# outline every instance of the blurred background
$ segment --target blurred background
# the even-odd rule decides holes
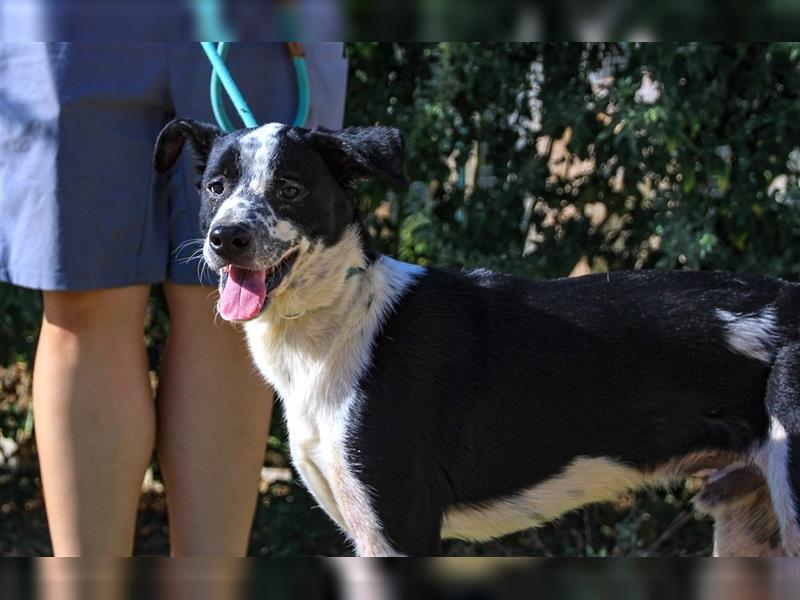
[[[691,43],[669,44],[597,43],[349,43],[350,67],[346,125],[385,124],[400,128],[405,134],[410,187],[403,191],[372,183],[359,189],[360,204],[382,251],[406,261],[427,265],[484,266],[533,278],[550,278],[619,269],[718,269],[800,279],[800,43]],[[670,491],[650,490],[572,514],[555,524],[484,544],[446,543],[450,555],[625,556],[658,555],[708,555],[711,550],[711,523],[696,516],[688,502],[697,483],[691,480]],[[40,555],[50,553],[32,426],[30,380],[41,307],[39,294],[0,283],[0,555]],[[349,554],[349,546],[295,478],[288,461],[286,435],[281,418],[274,418],[267,450],[249,551],[251,555]],[[168,553],[168,520],[158,466],[155,459],[143,485],[135,549],[138,554]],[[154,289],[145,333],[154,384],[168,323],[162,292]]]

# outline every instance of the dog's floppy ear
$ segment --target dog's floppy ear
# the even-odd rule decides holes
[[[189,119],[175,119],[166,125],[159,134],[155,145],[153,159],[155,169],[157,173],[162,174],[170,170],[176,162],[186,141],[188,141],[193,152],[198,160],[204,164],[207,159],[215,138],[223,134],[215,125],[199,122]]]
[[[404,169],[405,150],[402,134],[398,129],[381,126],[351,127],[336,131],[321,128],[317,128],[308,132],[308,138],[333,173],[345,187],[354,187],[359,181],[375,176],[385,177],[400,185],[407,185]]]

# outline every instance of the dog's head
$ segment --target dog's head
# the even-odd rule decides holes
[[[399,130],[385,127],[354,127],[336,131],[321,129],[310,130],[272,123],[255,129],[241,130],[226,135],[214,126],[185,119],[176,119],[164,127],[156,141],[154,163],[157,172],[165,174],[175,163],[187,141],[199,163],[199,189],[202,197],[201,222],[205,239],[203,255],[207,264],[221,274],[219,312],[226,320],[245,321],[257,317],[273,299],[290,287],[308,260],[303,261],[303,256],[336,245],[350,228],[361,223],[352,191],[360,180],[379,175],[404,184],[404,147]]]

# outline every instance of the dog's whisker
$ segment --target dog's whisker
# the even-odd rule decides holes
[[[198,251],[188,257],[184,258],[177,258],[170,261],[182,264],[187,264],[193,261],[198,260],[202,260],[203,256],[202,251]]]
[[[198,261],[197,268],[197,276],[199,281],[201,282],[203,281],[203,277],[204,271],[206,264],[204,261]]]
[[[202,250],[198,250],[188,257],[184,259],[180,259],[180,260],[183,264],[187,264],[192,261],[195,260],[199,260],[203,258],[203,252]]]
[[[195,239],[186,240],[176,246],[172,253],[176,258],[179,258],[181,253],[188,248],[190,248],[195,245],[202,247],[204,243],[204,239],[200,238]]]
[[[200,281],[204,281],[204,277],[207,275],[211,276],[212,272],[210,268],[207,263],[203,260],[199,261],[200,267],[200,273],[199,277]]]
[[[202,246],[202,242],[187,241],[180,244],[173,250],[173,254],[177,255],[186,249],[192,247],[196,245],[198,246]]]
[[[185,240],[178,244],[178,248],[188,245],[195,244],[201,244],[204,242],[204,238],[191,238],[186,240]]]

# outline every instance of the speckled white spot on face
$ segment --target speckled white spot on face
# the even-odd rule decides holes
[[[220,224],[239,223],[254,219],[261,225],[268,226],[269,220],[274,214],[268,203],[248,199],[248,195],[252,191],[262,194],[272,174],[273,160],[278,144],[278,135],[284,125],[277,123],[269,123],[249,132],[240,139],[239,146],[243,172],[236,188],[217,210],[212,223],[212,227]]]
[[[277,123],[269,123],[258,128],[244,136],[240,142],[242,157],[242,163],[244,170],[243,179],[252,191],[258,193],[263,192],[271,176],[273,166],[273,161],[278,145],[278,135],[284,125]]]
[[[277,219],[275,222],[269,225],[269,230],[270,236],[279,241],[288,242],[295,240],[299,237],[299,233],[296,227],[289,221],[281,219]]]
[[[254,203],[243,199],[235,193],[224,201],[218,209],[209,228],[211,231],[216,225],[227,224],[237,224],[244,223],[255,207]]]
[[[261,226],[265,228],[269,227],[269,226],[274,219],[274,214],[269,206],[265,204],[261,210],[255,212],[253,216],[256,222]]]

